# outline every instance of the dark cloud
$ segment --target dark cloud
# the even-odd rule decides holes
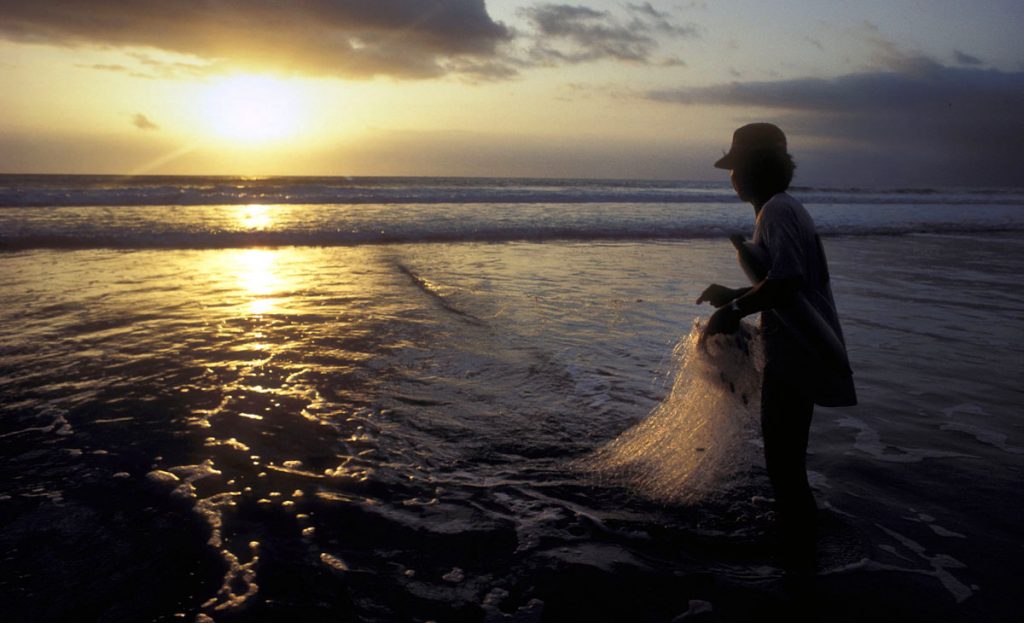
[[[155,0],[144,2],[132,0],[32,0],[0,0],[0,38],[45,44],[150,47],[243,67],[353,77],[388,75],[400,77],[426,77],[446,74],[453,59],[495,57],[499,45],[511,39],[511,31],[489,17],[483,0],[304,0],[286,3],[275,0]]]
[[[505,80],[530,67],[612,60],[663,66],[685,66],[683,59],[659,53],[665,40],[699,37],[701,29],[692,23],[681,23],[649,2],[624,4],[614,13],[578,5],[543,3],[520,10],[529,27],[518,33],[489,17],[484,0],[300,0],[286,4],[277,0],[155,0],[144,3],[131,0],[35,0],[31,2],[0,0],[0,39],[43,44],[127,49],[135,63],[90,66],[97,70],[118,71],[140,78],[181,78],[239,69],[362,78],[384,75],[401,78],[427,78],[455,74],[472,81]],[[146,48],[176,54],[182,60],[168,61],[158,54],[145,53]]]
[[[152,121],[145,115],[141,113],[135,113],[132,118],[132,122],[135,127],[141,130],[148,131],[158,130],[159,126]]]
[[[954,53],[955,62],[961,65],[982,65],[985,63],[980,59],[972,55],[963,52],[959,50],[955,50]]]
[[[672,22],[668,14],[658,11],[650,3],[626,5],[628,20],[623,22],[609,12],[596,10],[583,6],[560,4],[540,4],[521,11],[535,29],[535,40],[530,51],[530,62],[541,64],[568,64],[609,59],[644,64],[664,64],[667,60],[654,58],[661,46],[658,36],[691,38],[699,35],[700,29],[694,24],[678,25]],[[684,64],[680,59],[670,58],[668,62],[675,65]]]
[[[650,99],[690,104],[711,103],[847,114],[945,114],[951,111],[961,114],[999,114],[1020,116],[1020,107],[1024,105],[1024,73],[992,70],[956,68],[938,66],[924,71],[898,72],[868,72],[845,75],[830,79],[814,78],[753,82],[736,82],[705,87],[650,92]]]
[[[866,170],[845,172],[855,176],[868,171],[885,171],[918,183],[1021,185],[1024,181],[1020,153],[1024,140],[1024,72],[1006,72],[976,68],[946,67],[924,57],[908,57],[895,65],[899,70],[862,72],[829,79],[814,78],[720,84],[708,87],[667,90],[648,93],[650,100],[683,104],[725,105],[760,110],[762,116],[776,121],[794,136],[809,138],[836,161],[848,161],[856,155],[871,165]]]

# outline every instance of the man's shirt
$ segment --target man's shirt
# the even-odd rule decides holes
[[[834,303],[826,257],[812,219],[801,203],[786,193],[779,193],[772,197],[761,209],[755,222],[753,242],[765,252],[770,266],[766,279],[800,279],[800,292],[840,340],[844,339]],[[782,321],[791,310],[783,307],[761,313],[766,357],[766,374],[778,374],[788,383],[802,390],[819,404],[834,406],[855,404],[856,400],[850,375],[828,370],[817,355],[808,348],[809,339],[793,332],[795,323]]]

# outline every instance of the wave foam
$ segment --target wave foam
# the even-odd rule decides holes
[[[470,178],[282,177],[256,178],[202,176],[0,175],[0,207],[114,206],[280,204],[438,204],[500,203],[515,204],[561,203],[731,203],[736,200],[728,183],[638,180]],[[971,204],[1024,204],[1024,192],[1019,189],[888,189],[794,187],[810,203],[904,204],[911,203]]]

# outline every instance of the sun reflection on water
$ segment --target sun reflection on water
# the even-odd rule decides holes
[[[272,211],[270,207],[266,205],[256,204],[239,206],[235,215],[238,222],[244,229],[260,231],[267,229],[274,221]]]
[[[271,296],[280,291],[283,281],[276,269],[279,252],[275,250],[259,249],[246,249],[238,252],[234,262],[238,269],[238,282],[243,292],[252,298],[248,303],[249,312],[254,315],[262,315],[267,314],[275,310],[280,298]]]

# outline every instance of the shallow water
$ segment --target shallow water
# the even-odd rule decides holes
[[[743,283],[726,241],[376,245],[368,247],[113,251],[23,251],[0,256],[5,305],[0,312],[0,470],[4,607],[10,620],[301,620],[567,620],[666,620],[706,601],[725,621],[811,606],[824,621],[888,615],[907,620],[1005,620],[1013,615],[1021,546],[1019,525],[1024,427],[1020,421],[1023,243],[1017,234],[830,237],[826,243],[861,400],[855,409],[819,409],[813,425],[809,465],[823,521],[822,566],[810,599],[786,584],[773,560],[769,486],[756,463],[725,493],[688,504],[665,504],[572,467],[655,410],[673,387],[673,347],[705,309],[691,304],[706,282]]]

